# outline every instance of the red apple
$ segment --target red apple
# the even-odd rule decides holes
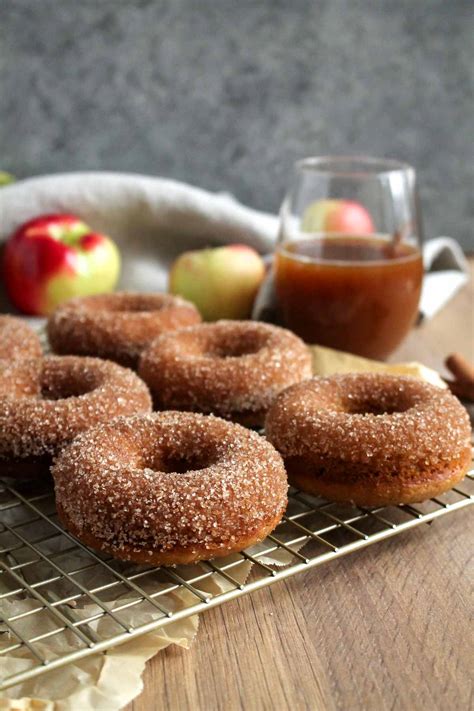
[[[256,294],[265,274],[265,268],[263,260],[255,250],[245,245],[236,244],[221,247],[184,252],[172,265],[169,278],[169,289],[171,293],[180,295],[195,304],[204,320],[210,321],[224,318],[233,319],[244,319],[249,317]]]
[[[370,234],[374,232],[374,226],[370,214],[360,203],[346,200],[322,200],[311,203],[304,213],[301,225],[302,231],[317,233],[333,233],[359,235]]]
[[[42,215],[20,226],[7,242],[5,247],[3,267],[6,289],[13,304],[21,311],[35,315],[47,315],[62,302],[74,297],[112,291],[117,282],[120,270],[120,256],[117,247],[109,237],[94,232],[78,217],[67,214]]]

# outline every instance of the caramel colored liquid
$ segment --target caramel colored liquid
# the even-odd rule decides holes
[[[275,275],[278,303],[283,324],[309,343],[323,345],[372,358],[384,359],[400,344],[416,320],[422,281],[423,269],[421,254],[414,246],[403,244],[395,245],[384,237],[334,236],[324,235],[282,244],[277,251],[275,262]]]

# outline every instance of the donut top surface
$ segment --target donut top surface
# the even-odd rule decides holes
[[[57,312],[69,310],[100,313],[130,314],[134,313],[143,315],[166,311],[176,307],[183,307],[196,310],[192,303],[180,297],[164,293],[118,292],[106,294],[100,294],[74,298],[66,302],[58,308]]]
[[[170,407],[208,411],[227,416],[237,411],[242,412],[266,410],[275,397],[282,389],[311,376],[311,356],[309,350],[299,338],[286,329],[259,322],[222,320],[214,323],[205,323],[160,336],[143,354],[138,371],[149,385],[159,404]]]
[[[128,292],[118,292],[111,294],[102,294],[72,299],[59,307],[49,318],[47,327],[50,342],[55,352],[65,354],[95,355],[112,359],[124,365],[135,367],[139,356],[144,347],[163,332],[199,323],[201,318],[197,309],[193,304],[179,297],[166,294],[152,294]]]
[[[13,359],[29,357],[29,358],[41,356],[42,350],[38,335],[35,332],[24,320],[8,315],[0,315],[0,359]]]
[[[448,466],[470,447],[471,430],[468,414],[458,400],[449,391],[411,377],[369,373],[336,375],[314,379],[292,387],[280,394],[267,414],[265,429],[267,436],[284,456],[301,456],[319,454],[329,458],[351,462],[372,463],[380,469],[391,471],[393,467],[421,469],[431,466]]]
[[[132,414],[151,411],[151,400],[147,387],[133,372],[114,363],[93,358],[48,356],[44,358],[19,360],[15,362],[0,361],[0,457],[21,457],[54,453],[59,445],[70,440],[77,434],[87,428],[121,414]]]
[[[77,531],[86,530],[118,549],[122,546],[159,548],[163,550],[191,546],[209,549],[227,545],[242,536],[249,535],[283,511],[287,498],[287,480],[281,456],[263,437],[245,428],[211,416],[169,411],[150,415],[116,419],[110,423],[90,430],[77,438],[60,455],[53,468],[57,501]]]

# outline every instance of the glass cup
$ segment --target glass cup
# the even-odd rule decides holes
[[[275,282],[280,322],[311,344],[319,344],[371,358],[384,359],[396,349],[416,321],[423,275],[422,255],[420,250],[421,228],[414,168],[401,162],[365,157],[318,157],[305,159],[296,163],[290,187],[281,209],[280,233],[275,256]]]

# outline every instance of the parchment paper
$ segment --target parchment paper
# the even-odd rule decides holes
[[[113,711],[120,709],[139,694],[143,687],[141,677],[147,660],[171,644],[188,649],[198,630],[198,615],[193,615],[100,654],[93,655],[19,684],[5,691],[0,701],[0,711],[26,710],[71,711]],[[69,630],[35,643],[35,648],[47,659],[68,653],[80,648],[80,640]],[[30,638],[57,628],[57,623],[47,610],[21,618],[14,623],[23,636]],[[151,622],[160,614],[151,604],[144,602],[118,612],[121,621],[135,627]],[[14,674],[32,667],[34,662],[29,651],[23,647],[2,657],[2,675]],[[9,617],[38,609],[42,606],[34,599],[15,596],[3,599],[0,605],[2,615]],[[160,602],[173,612],[196,603],[196,597],[186,588],[160,595]],[[214,595],[232,588],[232,584],[220,577],[213,576],[194,586]],[[114,621],[106,615],[88,624],[101,639],[117,632]],[[113,610],[132,600],[127,592],[118,596],[112,591],[101,598]],[[242,584],[247,579],[251,565],[245,560],[232,568],[232,576]],[[74,620],[86,619],[100,611],[99,606],[88,604],[78,609],[74,607]],[[58,599],[78,592],[76,587],[65,580],[57,590]],[[12,641],[7,629],[0,624],[0,650],[10,645]],[[198,566],[183,566],[178,570],[185,579],[196,576]],[[157,592],[160,588],[155,579],[140,583],[145,592]],[[31,576],[24,575],[29,585],[42,578],[44,572],[40,565]],[[100,572],[88,580],[89,587],[96,587],[102,583]],[[71,563],[71,567],[80,565],[80,552]],[[3,584],[0,595],[9,589]],[[16,559],[19,563],[24,556],[18,554]],[[66,614],[66,605],[61,605],[61,611]],[[226,563],[235,560],[234,556],[227,558]],[[170,586],[163,583],[162,590]]]

